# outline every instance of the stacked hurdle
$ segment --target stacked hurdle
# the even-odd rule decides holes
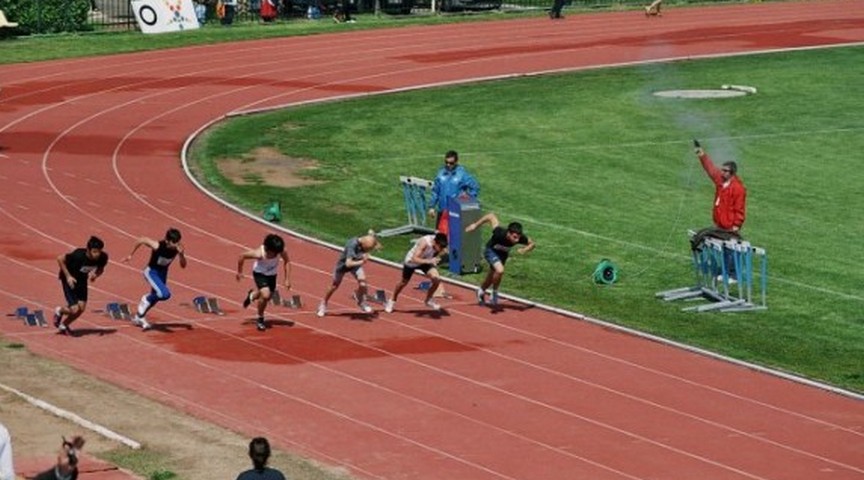
[[[271,303],[275,305],[287,307],[287,308],[298,309],[302,307],[302,303],[300,295],[295,294],[288,298],[282,298],[282,297],[278,290],[274,290],[271,295]]]
[[[400,176],[400,183],[402,187],[403,199],[407,214],[407,224],[402,226],[383,230],[377,234],[381,237],[387,237],[401,235],[411,233],[422,233],[426,234],[435,232],[435,228],[426,225],[427,217],[427,212],[429,207],[427,199],[433,185],[433,182],[417,177]]]
[[[47,323],[45,320],[43,310],[29,311],[28,307],[24,306],[16,308],[15,317],[24,322],[25,325],[30,326],[46,327]]]
[[[755,247],[746,241],[706,238],[700,249],[692,251],[692,262],[695,278],[694,286],[658,292],[656,296],[666,301],[707,299],[710,303],[684,307],[684,311],[704,312],[708,311],[737,312],[767,309],[767,253],[764,248]],[[735,268],[735,276],[731,277],[726,265],[725,252],[730,252]],[[758,269],[758,282],[755,274]],[[691,230],[690,238],[695,234]]]

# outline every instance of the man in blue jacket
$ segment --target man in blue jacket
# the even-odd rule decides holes
[[[457,151],[450,150],[445,155],[445,165],[438,170],[433,183],[430,202],[429,217],[436,216],[437,231],[447,233],[446,218],[443,213],[447,211],[449,199],[465,195],[473,199],[479,196],[480,185],[477,181],[465,168],[458,164],[459,159]]]

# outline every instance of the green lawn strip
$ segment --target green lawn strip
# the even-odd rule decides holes
[[[431,178],[447,149],[459,149],[465,165],[481,180],[483,207],[498,212],[503,221],[520,220],[539,244],[535,253],[510,262],[502,290],[760,364],[797,373],[857,391],[864,391],[864,331],[859,259],[864,257],[861,186],[864,178],[857,159],[864,146],[863,98],[849,90],[864,75],[861,46],[835,49],[676,63],[522,79],[397,94],[305,107],[235,119],[219,126],[198,143],[192,154],[202,177],[227,199],[257,213],[271,200],[283,201],[286,226],[337,244],[369,227],[381,229],[405,223],[398,177],[404,174]],[[709,225],[713,188],[692,153],[691,138],[700,138],[717,161],[736,159],[749,192],[747,238],[770,252],[769,310],[748,314],[683,313],[680,305],[655,300],[654,292],[689,285],[692,277],[685,231]],[[289,189],[233,184],[220,175],[215,160],[248,158],[248,152],[261,145],[276,148],[288,156],[315,160],[318,166],[304,173],[322,184]],[[712,88],[731,83],[757,86],[758,94],[737,99],[669,100],[650,95],[655,89]],[[612,258],[621,269],[621,281],[612,287],[597,287],[590,279],[594,267],[602,258]],[[381,256],[400,261],[408,239],[387,240]],[[479,283],[479,275],[465,278]]]

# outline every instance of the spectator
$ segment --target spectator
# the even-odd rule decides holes
[[[565,4],[567,0],[554,0],[553,5],[549,12],[550,19],[563,19],[562,11]]]
[[[223,12],[224,12],[221,18],[221,24],[224,26],[229,26],[233,24],[234,17],[236,12],[237,4],[237,0],[222,0]]]
[[[278,5],[277,0],[262,0],[260,10],[260,16],[262,21],[266,23],[270,23],[274,21],[278,14]]]
[[[433,183],[428,214],[436,217],[436,229],[440,232],[447,233],[447,213],[449,199],[464,196],[475,200],[479,195],[480,187],[477,181],[465,168],[458,164],[459,158],[457,151],[450,150],[445,155],[445,163],[438,171]]]
[[[285,477],[281,471],[267,466],[268,461],[271,454],[271,449],[268,440],[263,437],[256,437],[250,441],[248,454],[253,464],[253,468],[240,473],[235,480],[285,480]]]
[[[333,18],[336,23],[355,23],[355,21],[352,17],[350,12],[351,8],[351,0],[342,0],[341,5],[336,7],[334,13]]]
[[[79,454],[86,441],[80,436],[73,436],[69,442],[64,437],[58,454],[56,464],[50,469],[35,476],[30,480],[77,480],[78,476],[78,466]]]
[[[200,25],[204,25],[206,22],[206,13],[207,9],[204,0],[196,0],[194,7],[195,14],[198,21]]]
[[[4,425],[0,422],[0,480],[15,480],[16,478],[14,470],[12,445],[11,442],[11,437],[8,431]]]

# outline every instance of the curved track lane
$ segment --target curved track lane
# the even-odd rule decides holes
[[[7,311],[22,303],[48,310],[60,299],[54,258],[98,233],[115,261],[123,257],[137,235],[158,235],[169,224],[183,229],[190,254],[190,269],[172,269],[173,300],[161,305],[151,314],[158,328],[146,333],[91,312],[77,322],[81,335],[74,340],[8,320],[0,321],[0,331],[35,351],[247,435],[265,434],[282,446],[369,479],[769,479],[864,479],[864,403],[842,396],[511,301],[496,315],[471,303],[472,291],[456,288],[445,313],[433,317],[421,307],[420,297],[405,297],[398,312],[368,317],[356,314],[344,290],[334,298],[332,315],[318,320],[310,308],[273,310],[273,329],[257,333],[237,301],[247,285],[238,285],[231,274],[239,251],[258,242],[268,228],[215,203],[183,175],[178,154],[187,138],[203,125],[230,114],[304,102],[497,77],[668,59],[861,42],[864,37],[864,10],[860,1],[828,0],[675,10],[662,19],[645,20],[637,12],[574,16],[560,22],[526,19],[480,24],[409,28],[262,41],[26,65],[0,66],[3,91],[0,101],[0,226],[0,298]],[[328,248],[291,236],[295,292],[313,300],[325,289],[336,253]],[[138,258],[134,267],[114,262],[91,290],[91,309],[114,299],[134,303],[144,289]],[[227,311],[224,317],[197,315],[184,302],[199,294],[219,297]],[[389,288],[399,273],[392,266],[371,265],[369,275],[376,287]]]

